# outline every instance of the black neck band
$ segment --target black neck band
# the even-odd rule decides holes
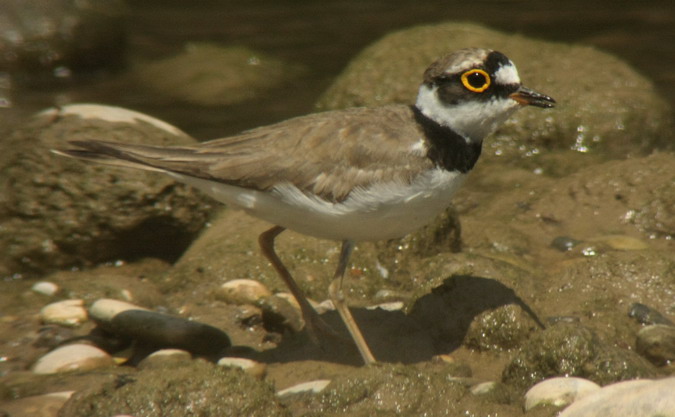
[[[462,173],[466,173],[472,169],[480,155],[481,151],[482,143],[469,143],[460,135],[450,128],[442,125],[431,119],[422,113],[416,106],[412,106],[416,121],[423,129],[428,146],[428,151],[427,156],[438,166],[450,171],[458,171]]]

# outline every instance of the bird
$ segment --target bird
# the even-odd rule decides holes
[[[342,287],[343,277],[356,242],[385,240],[402,237],[429,223],[451,205],[451,198],[479,159],[483,141],[517,110],[527,106],[550,108],[556,104],[555,99],[523,86],[514,63],[505,55],[495,50],[480,48],[464,48],[439,58],[424,71],[415,104],[391,104],[378,107],[358,107],[314,113],[191,146],[154,146],[95,140],[70,140],[65,148],[52,150],[61,155],[97,163],[159,172],[198,189],[222,203],[270,223],[272,227],[260,234],[258,240],[261,251],[299,303],[306,328],[314,335],[333,332],[313,308],[275,251],[275,238],[288,229],[313,237],[341,242],[340,256],[327,292],[366,365],[377,362],[347,305]]]

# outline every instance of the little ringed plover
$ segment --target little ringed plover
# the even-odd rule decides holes
[[[391,105],[375,108],[356,108],[312,114],[192,146],[164,147],[125,144],[94,140],[69,141],[70,148],[54,151],[62,155],[110,165],[158,171],[201,190],[217,200],[275,225],[258,237],[261,250],[299,302],[308,329],[330,331],[311,306],[274,250],[274,240],[285,228],[319,238],[342,241],[342,248],[329,293],[365,363],[373,363],[375,359],[344,301],[342,279],[355,242],[399,238],[423,226],[448,207],[452,197],[476,162],[481,152],[482,141],[522,106],[553,107],[555,100],[522,86],[515,66],[503,53],[485,49],[471,48],[459,50],[436,61],[426,70],[414,105]]]

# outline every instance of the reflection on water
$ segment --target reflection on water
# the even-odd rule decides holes
[[[591,44],[620,56],[654,81],[671,104],[675,102],[675,15],[675,2],[668,0],[644,2],[587,1],[545,2],[535,0],[519,1],[365,1],[361,0],[309,1],[271,0],[246,2],[203,0],[197,2],[128,0],[130,13],[128,26],[130,41],[129,49],[131,60],[156,58],[174,54],[190,41],[205,41],[228,45],[243,45],[308,68],[303,77],[285,88],[276,90],[257,100],[224,107],[204,107],[174,103],[159,103],[150,96],[124,87],[123,77],[99,74],[84,81],[74,81],[65,86],[13,89],[12,94],[13,108],[0,110],[0,122],[8,124],[47,106],[72,102],[97,102],[122,106],[145,112],[176,125],[200,139],[213,138],[311,111],[315,100],[352,57],[364,47],[388,32],[413,25],[452,20],[482,23],[495,29],[556,41]]]

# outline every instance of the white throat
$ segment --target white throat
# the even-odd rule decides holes
[[[440,124],[450,128],[471,143],[479,143],[496,129],[512,114],[519,108],[519,103],[509,98],[494,98],[488,101],[473,100],[454,104],[443,103],[438,97],[437,86],[421,84],[416,103],[417,108],[426,116]]]

